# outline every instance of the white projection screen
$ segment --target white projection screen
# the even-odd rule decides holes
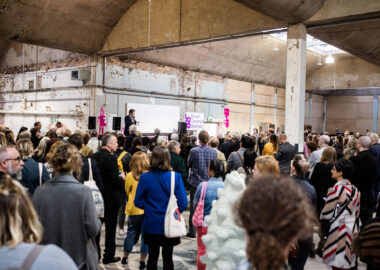
[[[135,116],[137,123],[138,130],[143,133],[153,133],[155,128],[159,128],[162,133],[173,133],[173,131],[178,129],[178,123],[180,120],[180,107],[175,106],[161,105],[150,104],[134,103],[127,103],[125,107],[126,107],[126,114],[128,114],[129,109],[135,109]]]

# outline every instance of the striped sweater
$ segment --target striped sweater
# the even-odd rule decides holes
[[[331,225],[325,247],[323,257],[323,261],[324,263],[334,267],[347,269],[355,265],[355,255],[352,248],[352,240],[355,227],[356,229],[355,222],[359,216],[360,202],[360,193],[357,188],[352,185],[348,180],[343,179],[339,181],[331,188],[328,191],[326,203],[321,213],[321,220],[330,220],[343,210],[343,212],[334,221]],[[344,208],[345,204],[348,206]]]

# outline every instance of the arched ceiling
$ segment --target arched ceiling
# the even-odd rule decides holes
[[[0,48],[5,46],[4,40],[12,40],[82,53],[95,53],[101,49],[107,37],[122,15],[133,5],[136,0],[38,0],[4,0],[0,2]]]

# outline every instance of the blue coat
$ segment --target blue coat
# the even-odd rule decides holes
[[[22,175],[21,184],[27,189],[31,196],[32,195],[36,189],[40,184],[39,166],[37,162],[32,158],[28,158],[25,162],[24,160],[24,165],[22,169]],[[45,166],[43,164],[42,171],[42,175],[41,182],[44,183],[50,179],[49,173],[48,172]]]
[[[218,197],[217,190],[220,188],[224,188],[224,183],[222,179],[223,178],[218,178],[212,177],[214,178],[210,178],[207,182],[207,185],[204,202],[204,217],[205,217],[210,214],[212,207],[212,203],[213,201],[218,199]],[[202,188],[205,183],[206,182],[202,182],[202,183],[198,185],[194,198],[194,202],[195,208],[195,210],[197,206],[200,198]],[[203,221],[203,226],[207,226],[208,225],[204,222]]]
[[[134,202],[136,207],[144,209],[144,225],[143,223],[144,232],[151,234],[164,235],[164,221],[170,194],[171,171],[154,171],[152,172],[148,172],[141,175],[139,181]],[[186,209],[188,202],[186,193],[181,175],[179,173],[175,173],[175,188],[174,192],[177,199],[178,208],[181,213]],[[163,186],[160,185],[159,180]]]

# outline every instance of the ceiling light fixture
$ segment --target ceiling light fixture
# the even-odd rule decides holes
[[[278,40],[276,39],[274,43],[273,51],[274,50],[275,51],[279,51],[278,44]]]
[[[319,55],[318,60],[318,61],[317,65],[321,66],[322,64],[321,55]]]
[[[335,63],[335,61],[334,57],[331,56],[331,54],[329,54],[325,61],[326,64],[331,64]]]

